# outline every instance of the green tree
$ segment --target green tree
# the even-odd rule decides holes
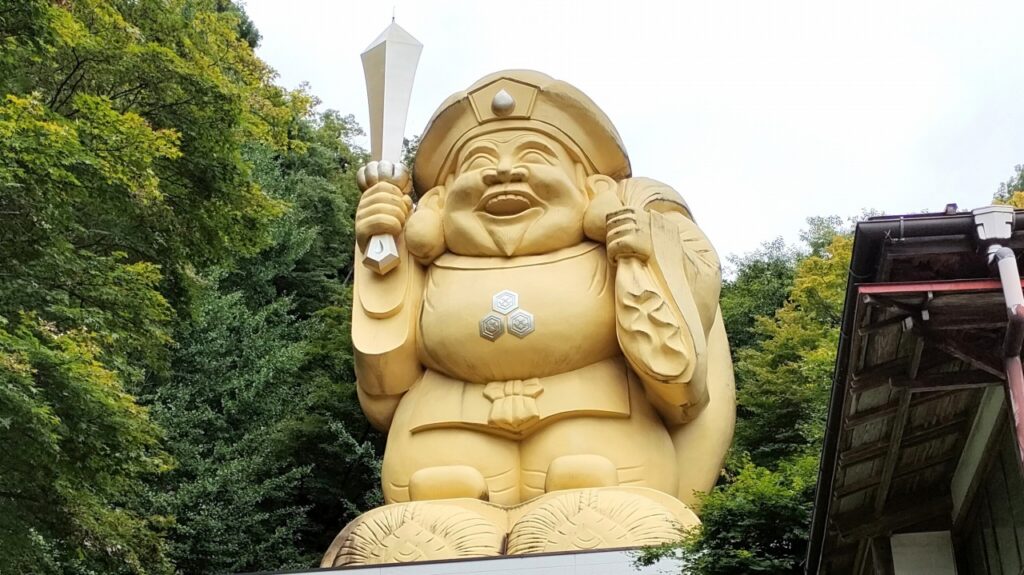
[[[305,509],[294,502],[309,468],[289,467],[279,453],[276,437],[298,403],[304,404],[298,371],[305,357],[304,325],[291,319],[286,298],[256,309],[249,309],[240,293],[222,293],[215,277],[202,289],[197,292],[191,313],[175,331],[178,344],[173,354],[173,374],[152,399],[155,419],[167,430],[167,444],[179,464],[154,485],[155,510],[176,519],[171,528],[171,556],[179,569],[187,573],[220,573],[258,570],[267,567],[302,567],[309,563],[295,534],[305,526]]]
[[[253,303],[266,302],[280,295],[293,297],[297,315],[304,318],[315,314],[327,305],[345,303],[354,242],[353,217],[359,194],[353,173],[364,162],[364,153],[352,144],[352,138],[363,134],[354,119],[330,110],[321,114],[312,111],[318,102],[303,91],[288,96],[294,116],[289,125],[289,147],[283,150],[263,144],[252,144],[245,149],[244,156],[252,167],[252,177],[262,191],[289,208],[269,227],[271,239],[265,248],[238,261],[226,278],[227,284],[243,289]]]
[[[350,336],[352,259],[354,239],[352,223],[359,194],[354,178],[355,170],[365,162],[366,154],[351,143],[354,137],[363,134],[352,118],[330,110],[318,115],[307,111],[298,116],[290,131],[297,144],[285,153],[271,155],[252,149],[254,173],[263,188],[292,207],[274,226],[275,241],[269,248],[245,262],[229,278],[233,286],[256,295],[253,301],[264,302],[287,296],[293,304],[292,316],[307,323],[307,353],[300,369],[301,397],[305,398],[281,426],[279,454],[290,466],[310,469],[297,502],[307,509],[308,528],[302,534],[303,547],[307,553],[320,555],[340,528],[361,512],[381,503],[378,454],[383,450],[384,438],[372,429],[361,412],[356,394]],[[314,98],[305,103],[310,110],[316,103]]]
[[[289,111],[282,101],[283,92],[271,83],[272,73],[237,35],[238,11],[217,11],[215,1],[137,1],[85,0],[58,4],[28,0],[38,8],[32,21],[20,23],[25,29],[38,31],[36,37],[7,36],[0,85],[4,92],[39,102],[56,126],[75,130],[83,147],[94,155],[92,163],[78,162],[70,168],[77,181],[64,183],[65,192],[78,191],[78,219],[91,223],[74,238],[98,250],[120,249],[134,258],[161,264],[164,273],[181,282],[185,266],[213,264],[232,253],[251,253],[266,243],[265,223],[280,210],[251,180],[241,154],[244,142],[263,141],[286,146]],[[172,153],[142,155],[149,149],[134,139],[158,136],[175,149]]]
[[[197,0],[1,0],[0,7],[0,210],[5,222],[0,233],[0,368],[0,455],[0,572],[144,573],[170,570],[162,537],[170,519],[153,513],[143,491],[145,482],[170,466],[157,428],[132,394],[158,387],[167,377],[174,314],[187,316],[198,269],[227,264],[260,250],[270,242],[270,223],[283,212],[283,205],[254,184],[242,149],[251,144],[287,148],[290,111],[283,91],[272,85],[272,72],[253,55],[249,41],[240,37],[243,13],[224,2]]]
[[[178,469],[153,486],[160,500],[159,512],[178,518],[170,534],[172,557],[179,568],[195,573],[286,568],[313,565],[337,532],[353,516],[380,502],[378,446],[383,442],[361,415],[355,393],[349,332],[353,210],[359,195],[352,175],[364,156],[350,141],[361,132],[351,119],[332,112],[312,113],[316,100],[301,91],[287,96],[293,113],[286,150],[262,144],[247,145],[243,154],[260,189],[287,208],[269,227],[270,243],[258,252],[238,259],[225,270],[211,270],[189,317],[182,317],[174,338],[180,343],[173,356],[174,375],[152,397],[157,420],[169,431],[171,452],[180,461]]]
[[[165,458],[156,445],[158,433],[127,391],[160,363],[168,337],[165,326],[171,308],[156,288],[161,278],[157,265],[133,259],[123,251],[98,248],[83,237],[100,232],[82,213],[96,207],[91,185],[144,202],[155,186],[147,166],[177,156],[174,133],[150,129],[137,115],[113,113],[102,100],[82,95],[76,99],[77,118],[73,122],[54,114],[36,98],[8,95],[0,105],[0,210],[6,217],[0,236],[0,261],[6,262],[0,280],[0,377],[6,381],[0,392],[0,447],[5,462],[0,477],[0,541],[6,552],[0,556],[0,571],[24,572],[43,571],[160,572],[167,569],[158,537],[160,518],[147,518],[138,495],[143,477],[166,466]],[[132,151],[111,155],[98,142],[125,142]]]
[[[124,378],[103,359],[105,341],[86,328],[65,329],[29,314],[11,321],[0,321],[0,452],[4,464],[0,479],[0,573],[169,573],[160,536],[165,518],[144,514],[142,479],[166,468],[169,461],[158,445],[159,434],[144,412],[126,392]]]
[[[755,347],[739,350],[736,364],[738,415],[735,449],[749,455],[755,464],[769,466],[782,459],[800,453],[809,445],[815,446],[821,434],[838,341],[839,327],[852,241],[848,235],[836,235],[821,254],[806,257],[798,264],[793,289],[787,302],[772,318],[760,317],[757,328],[762,340]]]
[[[813,216],[806,219],[807,227],[800,232],[800,238],[809,250],[809,255],[821,255],[828,247],[836,235],[841,234],[845,223],[842,218],[835,215],[829,216]],[[863,211],[863,218],[876,214],[870,210]]]
[[[760,338],[755,328],[755,318],[772,315],[786,300],[792,287],[798,253],[787,246],[780,237],[770,242],[763,243],[761,248],[751,253],[729,259],[732,277],[724,279],[720,298],[723,318],[733,352],[753,346]]]
[[[1024,207],[1024,165],[1017,165],[1015,168],[1015,174],[1008,180],[1000,185],[993,198],[993,202],[997,204],[1007,204],[1019,209]]]
[[[637,556],[637,563],[650,564],[664,557],[674,557],[680,560],[683,573],[744,575],[749,573],[794,574],[802,573],[801,563],[805,555],[817,473],[817,454],[782,461],[775,470],[744,461],[737,470],[729,475],[728,483],[718,487],[702,499],[701,515],[702,525],[683,534],[679,543],[644,549]]]

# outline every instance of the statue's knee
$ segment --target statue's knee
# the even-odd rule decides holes
[[[610,460],[603,456],[588,454],[563,456],[556,458],[549,464],[545,481],[545,492],[572,489],[617,486],[619,481],[616,467]]]
[[[485,501],[489,500],[487,484],[481,472],[473,467],[462,465],[427,467],[414,472],[410,478],[409,487],[410,500],[415,501],[461,498],[471,498]]]

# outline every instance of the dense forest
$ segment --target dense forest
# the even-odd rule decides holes
[[[360,131],[349,116],[316,111],[317,100],[303,90],[290,92],[273,85],[274,73],[252,53],[259,36],[241,9],[224,0],[17,0],[0,2],[0,262],[0,573],[221,573],[312,565],[344,522],[378,502],[378,456],[381,438],[370,431],[357,406],[347,333],[355,170],[364,154],[349,142]]]
[[[227,0],[0,0],[0,453],[0,574],[224,573],[313,566],[336,532],[356,514],[380,502],[378,480],[382,438],[370,429],[357,407],[348,333],[356,170],[366,156],[351,140],[361,132],[350,116],[320,110],[313,94],[276,87],[273,71],[253,54],[261,36],[239,6]],[[812,219],[799,248],[775,241],[735,261],[721,298],[736,361],[740,408],[736,444],[719,486],[703,503],[704,526],[674,547],[651,553],[683,553],[694,573],[797,572],[803,555],[851,242],[842,220]],[[998,191],[997,199],[1022,204],[1024,175],[1018,174]]]

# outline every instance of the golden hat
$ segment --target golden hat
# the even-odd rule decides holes
[[[630,164],[619,134],[603,111],[587,96],[572,85],[533,70],[507,70],[485,76],[466,90],[450,96],[433,115],[421,137],[413,169],[416,191],[421,194],[442,183],[453,170],[456,157],[463,144],[480,135],[511,129],[529,129],[539,131],[561,143],[582,162],[588,173],[608,175],[616,180],[630,176]]]

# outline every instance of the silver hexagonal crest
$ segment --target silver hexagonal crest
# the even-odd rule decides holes
[[[492,310],[502,314],[507,314],[518,308],[518,293],[508,290],[504,290],[492,296]]]
[[[479,321],[479,333],[481,337],[493,342],[503,335],[505,331],[504,318],[494,314],[489,314]]]
[[[524,338],[535,330],[534,322],[534,318],[532,314],[524,310],[517,310],[508,316],[508,332],[519,338]]]

